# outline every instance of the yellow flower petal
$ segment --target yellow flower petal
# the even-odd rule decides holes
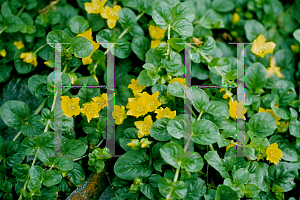
[[[6,57],[6,53],[5,49],[3,49],[0,51],[0,55],[3,57]]]
[[[15,41],[14,44],[18,49],[19,50],[23,48],[24,46],[24,45],[21,40],[19,41]]]
[[[263,35],[261,34],[255,39],[251,48],[251,50],[254,54],[259,56],[263,58],[266,54],[271,53],[272,53],[274,49],[276,46],[276,44],[272,42],[269,42],[265,43],[265,39]]]

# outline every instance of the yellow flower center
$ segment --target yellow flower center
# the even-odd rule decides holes
[[[263,53],[265,51],[265,47],[263,45],[258,52],[261,53]]]
[[[144,110],[143,106],[141,106],[137,108],[137,111],[140,113],[142,113]]]

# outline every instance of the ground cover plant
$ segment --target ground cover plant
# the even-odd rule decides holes
[[[107,174],[115,193],[115,200],[179,199],[190,200],[280,199],[299,200],[300,138],[299,112],[300,108],[300,59],[300,26],[300,1],[258,0],[156,0],[152,1],[144,0],[78,0],[74,1],[0,0],[0,83],[9,82],[13,73],[29,76],[28,85],[31,94],[43,102],[35,111],[22,101],[11,100],[0,105],[0,116],[6,125],[16,131],[12,140],[0,135],[0,199],[64,199],[85,181],[89,174],[103,172],[108,159],[113,160],[113,170]],[[67,86],[76,85],[107,85],[107,54],[112,53],[115,58],[114,95],[107,95],[107,90],[102,88],[54,88],[55,47],[54,43],[61,43],[62,84]],[[114,98],[114,112],[116,153],[123,156],[114,158],[105,143],[107,136],[107,102]],[[62,157],[53,156],[57,129],[54,96],[61,90],[62,126]],[[238,69],[237,46],[228,42],[251,43],[245,45],[245,70],[243,91],[227,86],[237,86]],[[201,88],[186,86],[185,81],[185,45],[189,46],[192,65],[192,85],[217,85],[222,87]],[[237,138],[237,119],[245,119],[244,138]],[[186,100],[192,101],[191,117],[183,110]],[[244,147],[244,157],[237,157],[237,147]],[[237,108],[244,108],[242,117],[237,114]],[[246,96],[243,103],[236,101],[239,96]]]

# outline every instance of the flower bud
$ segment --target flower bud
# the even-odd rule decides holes
[[[54,61],[53,60],[49,60],[45,62],[44,63],[44,64],[51,68],[54,68]]]
[[[299,44],[294,44],[296,45],[291,45],[291,47],[292,51],[298,53],[300,50],[299,46],[297,45]]]
[[[234,13],[232,17],[232,20],[233,24],[237,25],[239,22],[239,15],[236,13]]]

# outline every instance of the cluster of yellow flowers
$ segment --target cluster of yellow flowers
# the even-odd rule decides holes
[[[22,61],[30,64],[36,67],[37,65],[37,57],[36,53],[30,52],[24,52],[20,54],[20,58],[24,60]],[[22,49],[24,47],[24,43],[23,45],[22,41],[15,41],[14,44],[14,46],[16,46],[18,50]],[[0,55],[4,57],[6,56],[6,52],[2,50],[4,52]]]
[[[94,101],[87,103],[86,103],[82,106],[85,106],[81,109],[79,105],[79,99],[78,97],[70,99],[68,96],[62,96],[62,101],[61,101],[63,112],[63,114],[67,116],[68,117],[76,116],[80,114],[81,113],[87,116],[88,124],[92,118],[97,118],[99,117],[99,113],[101,109],[107,106],[107,94],[105,93],[103,93],[101,97],[95,97],[91,99]]]
[[[118,15],[118,11],[122,8],[118,5],[114,5],[112,9],[108,6],[104,6],[107,0],[92,0],[92,2],[90,3],[88,2],[84,3],[85,9],[90,15],[91,13],[98,14],[100,13],[101,17],[107,19],[107,24],[110,29],[114,28],[116,24],[116,22],[119,18]]]
[[[151,41],[151,48],[155,48],[161,43],[167,43],[163,41],[161,41],[164,37],[164,35],[167,29],[160,29],[157,25],[156,27],[152,25],[150,25],[149,28],[150,37],[154,40]]]

